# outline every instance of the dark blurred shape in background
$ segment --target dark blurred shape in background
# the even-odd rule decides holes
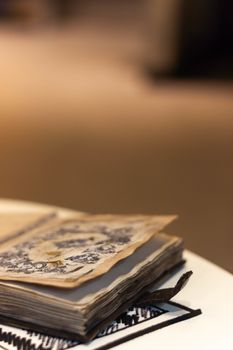
[[[216,78],[233,79],[233,66],[232,62],[233,56],[233,23],[232,19],[233,7],[232,1],[226,0],[185,0],[153,1],[150,2],[155,4],[155,21],[151,22],[155,24],[155,35],[163,41],[164,39],[161,34],[164,25],[164,31],[168,32],[169,26],[171,38],[176,38],[175,44],[168,40],[168,46],[173,44],[173,55],[170,55],[171,65],[166,67],[162,73],[169,74],[174,74],[178,76],[192,76],[196,77],[205,76]],[[164,8],[161,28],[156,27],[156,19],[158,15],[158,5]],[[161,73],[152,62],[151,71],[155,73]]]
[[[184,76],[191,75],[196,77],[201,75],[229,79],[233,78],[232,60],[233,56],[233,23],[232,19],[233,7],[232,1],[228,0],[149,0],[145,1],[139,0],[134,1],[130,0],[121,1],[91,0],[83,1],[79,0],[0,0],[0,15],[3,20],[17,20],[22,22],[35,21],[45,25],[52,21],[62,24],[67,21],[89,19],[105,21],[105,26],[117,21],[117,25],[121,27],[122,21],[129,22],[134,18],[135,28],[142,19],[144,26],[145,41],[149,39],[151,45],[145,66],[151,74],[172,74]]]
[[[233,123],[232,46],[233,40],[232,2],[224,0],[97,0],[11,0],[0,1],[0,196],[42,202],[94,212],[133,213],[177,213],[181,218],[171,227],[170,231],[184,236],[188,248],[232,271],[233,220]]]

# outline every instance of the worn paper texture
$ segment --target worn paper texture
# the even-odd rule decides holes
[[[56,212],[48,212],[47,214],[39,213],[0,213],[0,244],[1,244],[11,239],[16,238],[22,235],[31,230],[39,227],[47,223],[56,217]]]
[[[59,220],[45,228],[33,230],[22,235],[0,246],[0,279],[7,280],[14,280],[71,288],[79,285],[106,272],[117,262],[133,253],[137,248],[147,241],[157,232],[161,230],[175,218],[175,216],[142,216],[136,215],[128,216],[106,215],[87,215],[81,218],[75,218],[72,220]]]

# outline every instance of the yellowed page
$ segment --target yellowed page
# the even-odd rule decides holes
[[[77,218],[66,220],[59,220],[45,228],[29,232],[3,245],[0,250],[0,279],[20,281],[35,283],[68,288],[76,287],[87,281],[92,279],[106,272],[117,262],[133,253],[136,249],[150,239],[156,233],[160,231],[168,224],[175,219],[175,216],[152,216],[132,215],[128,216],[108,215],[86,215],[81,218]]]
[[[56,212],[48,212],[47,214],[43,213],[13,213],[7,213],[0,213],[0,244],[1,244],[13,238],[17,238],[29,231],[36,228],[48,223],[56,217]]]

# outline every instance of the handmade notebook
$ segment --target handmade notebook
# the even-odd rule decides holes
[[[79,213],[68,218],[61,218],[55,211],[46,213],[0,213],[0,322],[13,326],[20,326],[27,329],[36,330],[83,341],[87,341],[93,338],[134,302],[143,304],[152,295],[144,293],[151,285],[168,271],[181,263],[183,247],[181,238],[160,233],[163,228],[174,220],[176,216],[110,215],[94,215]],[[163,301],[163,296],[160,292],[153,295],[154,301]],[[184,281],[181,281],[178,290],[182,287]],[[168,300],[170,294],[165,291]]]

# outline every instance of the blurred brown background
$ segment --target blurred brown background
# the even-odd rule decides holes
[[[14,1],[0,3],[0,196],[41,202],[93,212],[132,213],[178,213],[180,219],[167,230],[183,236],[186,242],[186,247],[233,272],[233,104],[231,28],[228,16],[228,2],[208,1],[204,5],[198,2],[189,1],[189,7],[179,0],[153,1],[67,1]]]

